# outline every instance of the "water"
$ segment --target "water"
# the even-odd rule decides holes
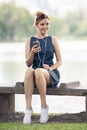
[[[66,82],[75,81],[79,80],[80,81],[82,85],[87,85],[86,76],[87,78],[87,41],[59,41],[59,44],[62,56],[63,62],[62,66],[59,69],[61,74],[61,78],[60,82]],[[11,84],[13,85],[14,84],[18,81],[24,81],[24,76],[26,68],[27,68],[25,64],[25,43],[9,43],[3,44],[1,42],[0,47],[0,83]],[[53,112],[65,113],[68,112],[70,113],[84,111],[85,109],[85,97],[59,96],[47,96],[47,101],[49,105],[51,114]],[[15,110],[18,111],[24,111],[25,109],[25,99],[24,95],[16,95],[15,101],[16,99]],[[33,99],[32,103],[34,111],[36,112],[40,112],[40,99],[38,95],[33,95]],[[22,99],[22,103],[21,101]],[[55,59],[54,60],[55,62]]]

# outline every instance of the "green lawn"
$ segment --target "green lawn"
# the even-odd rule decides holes
[[[83,123],[75,123],[77,124],[72,123],[68,124],[58,123],[45,124],[41,124],[37,123],[37,124],[26,125],[18,123],[0,123],[0,130],[87,130],[87,124]]]

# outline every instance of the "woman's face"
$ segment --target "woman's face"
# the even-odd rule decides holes
[[[41,20],[36,26],[37,30],[42,34],[46,34],[47,33],[49,28],[50,22],[46,17],[45,19]]]

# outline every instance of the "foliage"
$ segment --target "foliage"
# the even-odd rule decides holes
[[[29,11],[22,7],[16,7],[15,4],[11,3],[3,3],[0,7],[0,38],[1,40],[5,40],[10,41],[8,40],[14,41],[14,40],[16,41],[23,40],[24,37],[29,35],[31,34],[33,30],[32,29],[32,24],[33,22],[32,17],[29,12]]]
[[[17,7],[15,4],[14,0],[10,0],[10,2],[8,3],[4,3],[0,4],[0,41],[24,41],[26,37],[27,37],[34,34],[35,33],[35,29],[33,27],[33,21],[34,17],[26,8],[22,7]],[[85,14],[83,9],[79,9],[78,11],[73,13],[69,12],[68,13],[66,17],[61,18],[55,15],[55,16],[50,15],[51,22],[51,26],[48,34],[55,35],[61,39],[68,39],[72,38],[81,39],[87,39],[87,16],[83,14]]]
[[[39,123],[35,124],[27,125],[15,123],[0,123],[0,130],[87,130],[87,124],[81,124],[83,123],[77,124],[61,124],[57,123],[49,124],[37,124]]]

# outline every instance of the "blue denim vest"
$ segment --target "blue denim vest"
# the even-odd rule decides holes
[[[33,61],[32,68],[36,69],[37,68],[43,68],[43,64],[48,64],[49,66],[53,65],[54,52],[54,48],[52,43],[52,39],[51,36],[47,36],[47,37],[40,39],[42,38],[37,38],[33,36],[32,38],[31,36],[30,44],[30,48],[34,47],[33,46],[33,41],[34,43],[37,39],[39,41],[41,49],[41,51],[36,53],[35,54]]]

